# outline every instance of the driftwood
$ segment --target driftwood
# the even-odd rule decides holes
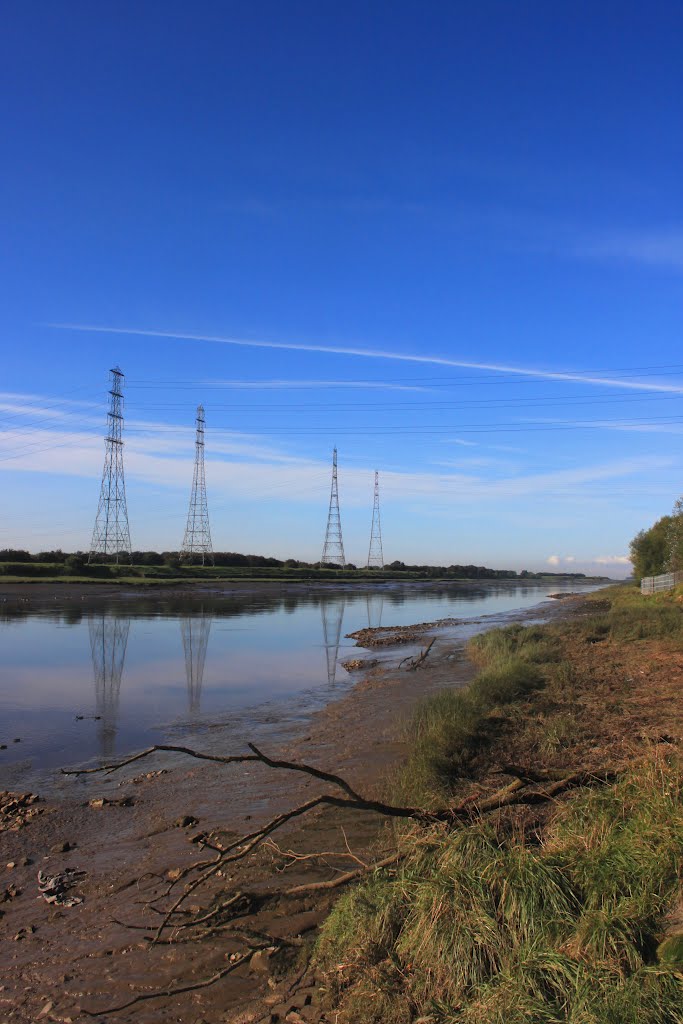
[[[399,849],[369,863],[362,862],[348,847],[345,855],[327,852],[302,855],[280,850],[270,837],[288,823],[326,805],[360,811],[368,811],[393,819],[412,820],[422,826],[441,824],[449,828],[466,825],[481,816],[510,806],[541,804],[575,787],[614,781],[615,773],[578,771],[558,778],[555,773],[538,771],[507,765],[500,768],[500,773],[512,777],[512,781],[488,796],[470,797],[455,805],[429,810],[418,807],[396,805],[363,797],[341,776],[303,763],[271,758],[250,743],[251,754],[229,755],[212,755],[183,746],[155,745],[124,760],[89,769],[63,770],[64,774],[77,775],[114,772],[161,751],[179,753],[189,757],[221,764],[261,763],[272,769],[305,773],[331,786],[336,792],[324,792],[299,805],[279,814],[258,828],[224,845],[208,837],[204,845],[215,853],[212,858],[198,861],[179,871],[164,893],[147,905],[162,918],[149,940],[150,946],[205,937],[218,931],[231,933],[237,937],[263,940],[249,945],[216,974],[195,983],[139,994],[124,1004],[99,1011],[85,1010],[91,1017],[121,1011],[145,1000],[176,995],[212,985],[242,965],[257,950],[292,945],[292,940],[275,938],[237,924],[235,918],[259,908],[268,899],[334,890],[373,872],[395,868],[406,855]],[[212,909],[189,917],[183,906],[190,895],[206,883],[227,865],[244,859],[260,846],[266,846],[292,862],[302,858],[349,857],[359,866],[339,873],[334,879],[269,890],[268,894],[236,891]],[[183,889],[170,906],[164,909],[154,908],[154,903],[169,897],[180,881],[185,881]],[[130,924],[126,926],[152,932],[150,926]],[[188,929],[198,929],[180,939],[177,933]],[[426,659],[433,641],[419,657]]]
[[[398,668],[401,668],[403,664],[407,662],[406,671],[414,671],[420,667],[426,660],[437,638],[433,637],[425,648],[416,656],[409,656],[403,659],[399,663]]]

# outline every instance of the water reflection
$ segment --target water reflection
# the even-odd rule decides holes
[[[120,690],[131,619],[104,614],[88,618],[88,623],[95,687],[96,714],[100,717],[98,732],[100,744],[100,753],[106,758],[114,752],[118,721]]]
[[[186,616],[180,619],[180,628],[185,660],[186,679],[188,700],[188,711],[191,716],[199,715],[201,708],[201,695],[208,642],[212,619],[202,608],[198,616]]]
[[[337,668],[344,635],[366,627],[398,626],[453,617],[465,623],[463,636],[487,624],[480,616],[529,608],[560,589],[576,589],[576,584],[473,583],[401,586],[386,584],[240,593],[187,595],[141,592],[118,597],[105,594],[26,601],[20,597],[0,602],[0,738],[21,736],[21,744],[0,751],[0,790],[16,770],[26,774],[28,760],[37,769],[139,749],[178,729],[195,729],[200,713],[203,723],[231,722],[244,736],[256,721],[282,721],[278,708],[308,708],[335,697],[350,678]],[[120,693],[125,662],[126,686]]]
[[[322,597],[320,604],[323,632],[323,643],[326,653],[327,676],[328,684],[332,687],[336,680],[337,663],[345,605],[345,600],[336,598],[329,600]]]
[[[382,626],[382,617],[384,602],[384,593],[369,593],[366,597],[368,628],[377,628]]]

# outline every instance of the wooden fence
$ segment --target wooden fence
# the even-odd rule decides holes
[[[683,570],[678,572],[662,574],[657,576],[645,577],[641,579],[641,594],[653,594],[670,590],[679,584],[683,582]]]

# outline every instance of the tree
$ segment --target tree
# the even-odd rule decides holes
[[[648,529],[640,531],[633,539],[630,544],[630,555],[634,568],[634,575],[639,579],[646,576],[658,575],[665,572],[669,559],[669,533],[672,516],[664,516]]]
[[[683,570],[683,496],[677,499],[673,508],[668,531],[668,553],[667,570],[671,572],[675,572]]]

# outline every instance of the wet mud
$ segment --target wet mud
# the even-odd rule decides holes
[[[290,1010],[316,1020],[314,992],[305,1005],[288,1007],[292,979],[296,979],[301,952],[329,908],[335,894],[278,898],[284,878],[289,886],[334,878],[356,858],[365,861],[383,850],[385,825],[371,812],[352,813],[330,808],[318,811],[303,824],[277,834],[277,847],[267,846],[197,892],[195,910],[210,908],[226,887],[261,893],[258,920],[246,907],[240,923],[287,939],[285,950],[247,962],[216,984],[169,997],[149,999],[126,1009],[106,1012],[139,994],[192,985],[221,971],[244,949],[244,943],[220,931],[199,941],[178,930],[168,945],[149,942],[160,920],[152,905],[183,868],[208,856],[200,837],[236,837],[256,828],[282,810],[318,795],[326,788],[318,780],[292,772],[275,771],[260,763],[217,766],[165,755],[137,762],[113,774],[64,778],[60,800],[23,800],[7,794],[2,799],[10,806],[0,834],[0,893],[11,890],[0,906],[0,1020],[26,1024],[36,1021],[83,1022],[97,1013],[110,1024],[176,1021],[210,1024],[284,1020]],[[366,797],[386,798],[382,781],[405,754],[405,724],[420,697],[441,687],[466,685],[474,671],[464,655],[464,639],[451,636],[446,620],[402,631],[381,630],[395,639],[383,655],[344,696],[313,715],[303,731],[267,754],[305,762],[341,775]],[[71,869],[78,873],[69,892],[83,901],[70,906],[44,900],[37,875],[56,877]],[[435,638],[429,659],[414,673],[398,667],[409,644]],[[539,620],[565,613],[572,601],[503,617],[507,621]],[[305,855],[322,850],[330,854],[323,861]],[[357,641],[372,648],[372,635],[358,636]]]

